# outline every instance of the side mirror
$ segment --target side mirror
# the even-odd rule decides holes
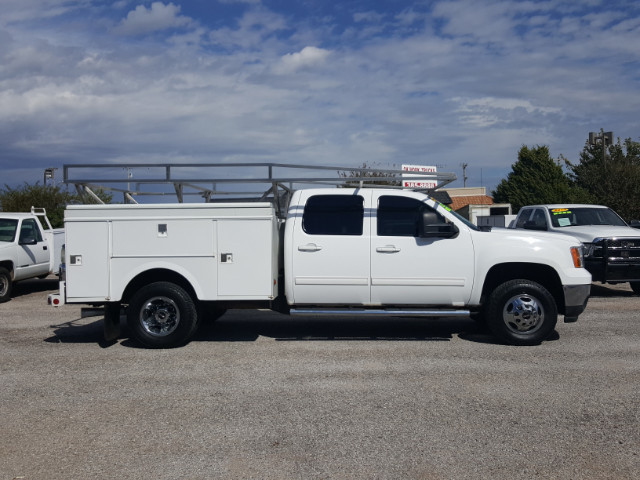
[[[631,227],[640,229],[640,220],[631,220],[630,225]]]
[[[425,211],[423,215],[422,221],[420,225],[420,230],[419,234],[420,238],[453,238],[459,233],[459,229],[452,223],[443,222],[441,217],[439,217],[435,212],[429,211]]]
[[[21,245],[36,245],[37,243],[37,239],[33,236],[29,235],[20,238],[19,243]]]
[[[545,225],[540,225],[535,222],[531,221],[528,221],[524,223],[523,228],[526,229],[531,230],[546,231],[547,229]]]

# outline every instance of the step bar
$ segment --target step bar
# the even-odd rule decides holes
[[[400,317],[398,316],[411,317],[462,317],[469,316],[471,312],[468,310],[423,310],[401,309],[335,309],[313,308],[292,308],[289,313],[293,316],[311,316],[315,315],[330,316],[375,316],[380,317],[389,316]]]

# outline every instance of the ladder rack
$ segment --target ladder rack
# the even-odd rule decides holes
[[[177,163],[167,164],[116,163],[112,164],[68,164],[63,166],[63,183],[73,185],[83,198],[92,197],[94,202],[103,203],[94,191],[101,190],[123,194],[125,203],[138,203],[136,198],[151,196],[156,197],[173,196],[180,203],[184,203],[186,197],[201,197],[206,202],[224,201],[228,202],[271,201],[281,208],[288,204],[288,198],[292,191],[311,186],[325,186],[402,188],[403,175],[410,175],[413,182],[427,181],[435,183],[435,188],[415,189],[430,193],[454,181],[456,177],[454,173],[430,172],[408,172],[398,169],[360,168],[356,167],[301,165],[273,163]]]

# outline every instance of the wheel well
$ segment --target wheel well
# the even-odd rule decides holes
[[[491,268],[486,277],[482,293],[482,303],[484,304],[486,299],[497,286],[507,281],[517,279],[524,279],[533,281],[545,287],[552,295],[556,303],[559,313],[564,313],[565,306],[564,301],[564,293],[560,278],[555,270],[551,266],[522,262],[524,263],[516,263],[500,264]]]
[[[0,263],[0,267],[2,267],[6,269],[10,272],[13,272],[13,263],[10,261],[3,261],[1,262]]]
[[[156,282],[163,281],[173,283],[183,288],[191,297],[195,301],[198,299],[193,288],[187,279],[174,271],[166,269],[153,269],[141,273],[132,279],[124,290],[121,302],[127,304],[131,298],[138,290],[146,285]]]

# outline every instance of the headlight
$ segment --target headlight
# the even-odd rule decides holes
[[[591,243],[586,243],[584,244],[583,245],[583,254],[585,257],[589,257],[593,255],[595,248],[595,244]]]

